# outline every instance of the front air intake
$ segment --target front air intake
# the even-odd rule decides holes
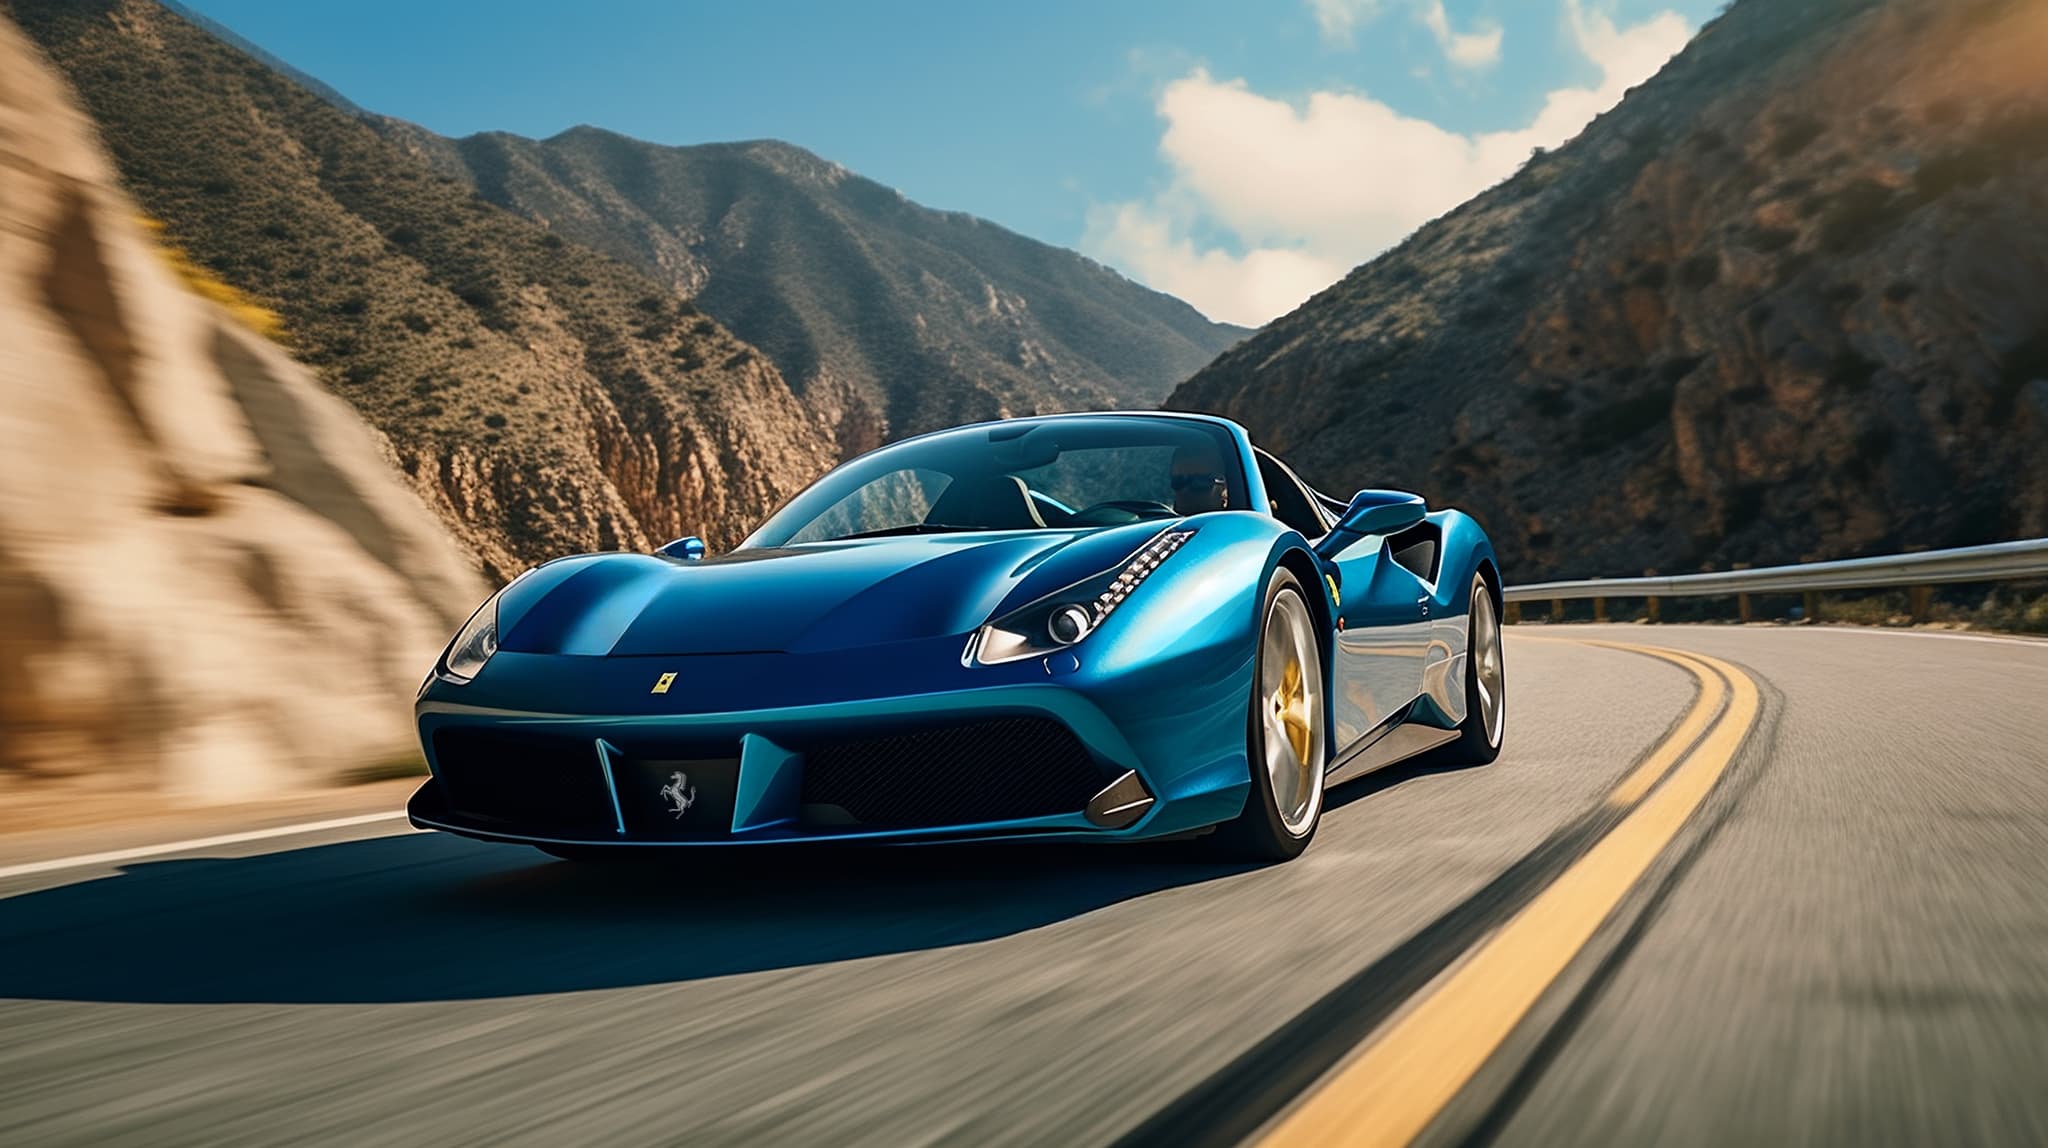
[[[540,836],[610,838],[616,835],[616,813],[592,739],[486,728],[447,728],[434,732],[435,774],[452,812],[465,821],[490,825],[507,831]]]
[[[990,719],[828,742],[804,748],[802,801],[806,821],[815,824],[855,824],[880,827],[924,827],[1002,821],[1078,812],[1112,779],[1068,727],[1050,718],[1022,716]]]

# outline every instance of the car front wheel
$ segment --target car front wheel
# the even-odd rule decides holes
[[[1251,791],[1241,816],[1220,828],[1214,842],[1226,854],[1250,860],[1283,861],[1300,855],[1313,837],[1322,812],[1327,761],[1325,681],[1314,619],[1298,578],[1281,568],[1269,580],[1264,600],[1248,731]]]

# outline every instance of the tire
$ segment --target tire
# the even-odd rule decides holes
[[[1501,753],[1505,729],[1505,670],[1498,614],[1484,574],[1476,574],[1471,587],[1465,681],[1465,718],[1458,728],[1458,738],[1436,750],[1426,760],[1431,764],[1470,766],[1492,763]]]
[[[1212,836],[1213,849],[1233,858],[1263,862],[1287,861],[1300,855],[1312,840],[1322,811],[1328,754],[1325,709],[1327,701],[1321,654],[1312,614],[1299,580],[1284,568],[1274,572],[1264,594],[1247,725],[1251,787],[1243,812]]]

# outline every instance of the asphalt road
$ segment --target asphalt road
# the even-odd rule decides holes
[[[1395,770],[1336,792],[1315,845],[1300,862],[1258,870],[1215,865],[1170,849],[836,851],[652,869],[582,868],[525,851],[372,825],[211,848],[200,853],[0,879],[0,1144],[957,1144],[1158,1142],[1159,1119],[1200,1099],[1249,1104],[1277,1037],[1326,1016],[1369,1028],[1428,994],[1567,860],[1613,828],[1602,802],[1689,709],[1702,686],[1677,665],[1575,639],[1601,638],[1703,652],[1737,663],[1759,687],[1762,714],[1702,805],[1476,1078],[1443,1106],[1424,1140],[1494,1144],[2001,1144],[2048,1143],[2048,644],[1818,628],[1524,627],[1510,632],[1509,750],[1491,767],[1451,771]]]

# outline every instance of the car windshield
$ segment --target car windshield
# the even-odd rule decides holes
[[[834,469],[768,519],[742,546],[749,549],[902,534],[1103,527],[1154,518],[1168,518],[1245,505],[1245,482],[1236,442],[1224,426],[1199,420],[1137,415],[1104,415],[1016,421],[940,432],[879,449]]]

